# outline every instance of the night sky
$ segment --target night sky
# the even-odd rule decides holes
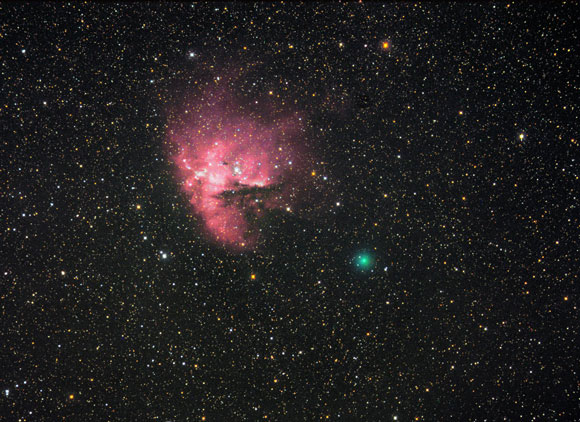
[[[544,3],[304,4],[231,3],[187,4],[54,4],[0,4],[0,421],[577,421],[580,416],[578,281],[579,253],[579,7],[573,4]]]

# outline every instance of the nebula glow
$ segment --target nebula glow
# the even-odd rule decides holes
[[[301,130],[300,120],[295,116],[284,118],[271,118],[269,123],[258,117],[253,117],[233,100],[232,96],[224,90],[214,90],[206,90],[196,101],[194,105],[186,107],[174,123],[170,122],[168,134],[169,146],[176,152],[170,155],[177,168],[177,175],[195,213],[202,218],[206,233],[212,240],[231,249],[242,250],[253,248],[260,237],[256,221],[271,209],[292,210],[299,188],[299,171],[302,160],[300,136]]]

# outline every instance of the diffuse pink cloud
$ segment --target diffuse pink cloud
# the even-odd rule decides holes
[[[305,169],[300,136],[302,132],[300,119],[294,116],[267,122],[262,119],[252,117],[239,106],[229,93],[224,90],[208,89],[196,101],[196,105],[185,109],[175,122],[169,124],[168,143],[176,152],[170,156],[176,165],[178,178],[183,182],[182,188],[187,195],[194,212],[202,219],[206,234],[217,243],[234,250],[246,250],[254,247],[261,236],[254,222],[271,209],[291,210],[298,194],[301,169]]]

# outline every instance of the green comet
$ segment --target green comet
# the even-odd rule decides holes
[[[367,253],[362,253],[358,255],[357,256],[355,260],[356,267],[362,270],[366,270],[372,267],[374,263],[373,259],[371,255]]]

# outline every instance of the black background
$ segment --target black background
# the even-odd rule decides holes
[[[0,214],[0,420],[306,421],[573,420],[579,413],[577,276],[578,262],[578,7],[556,3],[406,4],[126,4],[0,4]],[[277,110],[304,113],[304,144],[315,159],[314,176],[299,185],[304,204],[297,214],[272,212],[260,221],[264,235],[257,250],[234,254],[206,240],[167,159],[165,133],[170,113],[188,93],[214,83],[222,73],[235,71],[240,76],[231,90],[243,101],[268,98]],[[363,272],[352,261],[362,251],[370,251],[375,265]]]

